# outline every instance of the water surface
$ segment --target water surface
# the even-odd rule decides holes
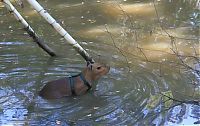
[[[145,125],[188,125],[199,124],[200,116],[200,106],[190,102],[181,104],[162,95],[163,94],[177,100],[186,101],[198,100],[200,98],[198,76],[195,72],[187,68],[186,64],[193,68],[199,61],[199,11],[195,0],[187,1],[158,1],[154,2],[149,0],[115,0],[98,1],[90,0],[86,1],[82,0],[59,0],[55,1],[51,0],[44,0],[40,2],[85,49],[93,56],[96,61],[105,63],[111,66],[109,74],[100,79],[98,83],[95,91],[79,97],[71,97],[55,100],[45,100],[38,96],[37,92],[44,86],[45,82],[59,78],[79,73],[85,66],[85,62],[83,58],[75,52],[67,42],[63,39],[24,1],[25,7],[22,9],[17,7],[33,28],[59,56],[52,58],[39,48],[26,33],[21,26],[7,10],[0,5],[0,124],[3,125],[64,125],[134,125],[138,126]],[[175,52],[183,56],[181,61],[179,55],[175,55]]]

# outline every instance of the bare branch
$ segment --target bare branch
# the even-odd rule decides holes
[[[122,51],[116,44],[112,35],[108,30],[107,26],[105,24],[106,31],[109,35],[112,41],[114,46],[120,53],[125,59],[127,64],[128,70],[130,73],[130,68],[127,57],[125,55]]]

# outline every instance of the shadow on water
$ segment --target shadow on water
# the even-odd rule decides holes
[[[44,22],[36,13],[32,11],[26,3],[23,13],[40,35],[59,53],[59,57],[53,58],[49,58],[27,35],[7,12],[0,6],[0,92],[0,124],[3,125],[67,125],[134,125],[138,126],[143,125],[188,125],[199,124],[200,111],[200,106],[195,104],[187,103],[180,104],[164,96],[166,96],[183,101],[188,100],[199,100],[199,87],[195,78],[196,74],[182,67],[171,50],[171,42],[168,36],[162,33],[159,27],[154,9],[154,4],[150,1],[145,0],[141,1],[111,1],[88,1],[72,0],[66,1],[62,0],[54,1],[40,1],[62,24],[80,43],[97,61],[105,62],[111,66],[109,74],[100,79],[94,90],[83,96],[75,97],[67,97],[62,99],[52,100],[46,100],[39,97],[37,93],[44,85],[48,81],[79,73],[85,66],[83,59],[56,34],[50,28],[48,32],[45,30],[48,26]],[[169,33],[175,37],[188,38],[190,40],[180,39],[176,39],[177,47],[182,55],[191,55],[195,54],[194,50],[199,50],[198,33],[197,29],[199,20],[195,20],[196,11],[194,2],[188,3],[177,1],[161,1],[155,3],[164,26]],[[192,65],[196,63],[191,57],[183,60]],[[175,4],[170,11],[167,10],[174,4]],[[177,11],[178,7],[183,8]]]

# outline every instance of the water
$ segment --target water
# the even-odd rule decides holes
[[[55,58],[51,58],[37,46],[10,14],[5,9],[0,6],[0,94],[0,125],[90,125],[134,125],[138,126],[143,125],[188,125],[199,124],[200,106],[190,102],[181,104],[171,100],[161,94],[183,101],[199,100],[199,87],[195,72],[186,68],[180,61],[178,56],[173,53],[172,49],[178,49],[179,54],[184,55],[183,61],[193,68],[198,63],[199,53],[199,11],[196,7],[196,1],[166,1],[154,2],[162,25],[158,23],[158,19],[153,2],[148,0],[134,1],[111,0],[107,1],[60,0],[54,1],[45,0],[40,2],[85,49],[93,56],[96,61],[105,63],[111,66],[109,74],[100,79],[97,85],[95,92],[90,92],[83,96],[75,97],[71,97],[55,100],[45,100],[38,96],[37,92],[44,86],[45,82],[70,75],[78,74],[85,66],[83,58],[79,55],[37,14],[30,7],[24,0],[25,8],[23,9],[18,8],[33,28],[59,56]],[[172,41],[166,32],[175,37],[175,42],[176,48],[172,48]]]

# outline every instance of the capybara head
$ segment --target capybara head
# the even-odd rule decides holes
[[[92,63],[87,65],[87,69],[85,74],[87,75],[85,76],[90,76],[93,81],[96,80],[97,80],[101,77],[109,72],[110,68],[111,67],[104,65],[106,64],[96,63]]]

